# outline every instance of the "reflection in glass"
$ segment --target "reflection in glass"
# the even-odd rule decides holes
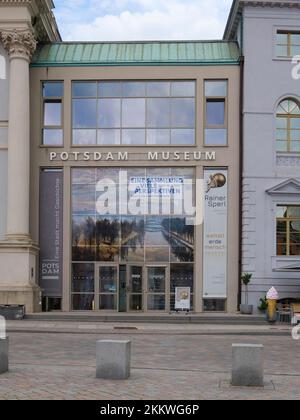
[[[169,262],[170,258],[170,248],[166,246],[162,247],[158,247],[152,246],[154,247],[146,247],[145,252],[145,261],[149,262],[162,263]]]
[[[147,99],[147,127],[156,128],[166,128],[170,127],[170,99]]]
[[[141,128],[145,127],[145,99],[124,99],[122,102],[122,125],[125,129],[125,127],[132,128],[137,127]]]
[[[129,304],[129,310],[132,311],[141,311],[143,308],[143,298],[142,294],[138,294],[136,295],[130,295]]]
[[[208,146],[226,146],[227,144],[227,129],[206,129],[205,132],[205,145]]]
[[[94,168],[90,169],[86,168],[73,168],[72,171],[72,185],[77,184],[82,184],[86,185],[87,184],[95,183],[95,170]]]
[[[73,99],[73,128],[96,128],[97,124],[97,117],[96,113],[97,101],[94,99]]]
[[[222,80],[218,81],[213,80],[211,81],[206,81],[205,84],[205,96],[208,97],[226,97],[227,95],[227,82],[226,80]]]
[[[185,128],[195,128],[195,100],[193,99],[179,98],[181,99],[171,99],[171,123],[172,127]]]
[[[73,261],[95,261],[96,246],[95,244],[96,240],[95,229],[95,221],[94,217],[88,216],[84,217],[80,216],[73,216],[72,229],[72,257]]]
[[[46,82],[44,83],[43,84],[43,97],[46,98],[59,98],[63,97],[63,82]]]
[[[72,93],[73,97],[86,97],[95,98],[97,95],[97,86],[96,82],[73,82],[72,85]]]
[[[148,278],[148,292],[151,293],[165,293],[166,285],[166,268],[164,267],[149,267],[147,268]]]
[[[171,130],[171,144],[174,145],[194,145],[195,143],[195,130],[193,129],[175,129]]]
[[[102,99],[98,101],[99,128],[119,128],[121,125],[121,99]]]
[[[116,261],[119,255],[120,239],[120,220],[116,217],[105,217],[101,218],[97,218],[96,223],[96,261]]]
[[[194,97],[195,93],[196,83],[192,81],[181,81],[179,82],[172,82],[171,87],[171,95],[175,97]]]
[[[62,120],[61,122],[62,112],[62,106],[61,101],[45,101],[44,104],[44,125],[47,126],[61,126]]]
[[[99,298],[99,309],[102,310],[116,310],[117,308],[117,302],[116,295],[109,295],[102,294]]]
[[[206,124],[207,126],[212,125],[219,125],[223,126],[225,123],[225,100],[212,99],[208,99],[206,103]]]
[[[141,129],[125,129],[127,130],[122,130],[122,144],[127,145],[141,145],[145,144],[145,130]]]
[[[76,145],[96,145],[96,130],[92,129],[75,129],[77,130],[73,130],[73,144]]]
[[[170,279],[170,293],[175,293],[175,289],[178,287],[188,287],[191,289],[191,293],[193,293],[194,287],[194,268],[193,264],[171,264]]]
[[[44,129],[43,132],[43,145],[48,146],[62,146],[63,144],[63,133],[62,129]]]
[[[146,134],[147,138],[147,144],[150,145],[166,145],[170,144],[170,130],[168,129],[149,129]]]
[[[100,82],[98,85],[99,93],[99,97],[121,97],[122,95],[122,87],[121,82]]]
[[[116,293],[117,291],[117,287],[118,271],[117,267],[111,266],[103,266],[99,268],[99,287],[100,293]]]
[[[164,311],[165,309],[165,295],[148,295],[148,310],[153,310]]]
[[[72,297],[72,309],[75,311],[89,311],[94,310],[95,305],[94,302],[94,294],[73,294]]]
[[[130,292],[133,293],[142,293],[143,289],[143,267],[141,266],[130,266],[130,275],[129,279],[130,283],[129,282]]]
[[[147,96],[150,97],[169,97],[170,95],[170,82],[148,82],[147,85]]]
[[[72,292],[81,293],[94,293],[94,264],[72,264]]]
[[[122,93],[123,97],[145,97],[146,91],[146,84],[142,82],[123,82],[122,85]]]
[[[103,145],[119,145],[121,142],[121,135],[120,130],[116,129],[101,129],[103,130],[98,130],[98,144]]]

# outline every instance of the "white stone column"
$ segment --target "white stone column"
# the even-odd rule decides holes
[[[31,57],[35,50],[36,46],[36,42],[31,30],[27,29],[6,29],[1,31],[1,39],[9,55],[10,61],[9,125],[8,136],[8,192],[7,215],[7,240],[14,242],[17,241],[25,241],[30,241],[29,222],[30,179],[30,104],[29,81],[29,65]]]

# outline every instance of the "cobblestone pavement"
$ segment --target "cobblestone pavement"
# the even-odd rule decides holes
[[[151,334],[94,334],[10,333],[10,372],[0,376],[0,399],[76,399],[111,400],[146,399],[177,399],[181,400],[196,399],[300,399],[300,343],[287,336],[246,337],[230,336],[208,336],[195,334],[183,335],[174,331],[173,335],[155,333]],[[236,342],[265,344],[265,359],[266,385],[265,389],[233,388],[229,386],[231,363],[231,345]],[[132,340],[132,375],[128,381],[104,381],[95,379],[95,344],[97,339],[128,339]]]

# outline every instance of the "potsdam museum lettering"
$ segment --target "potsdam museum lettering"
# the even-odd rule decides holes
[[[250,272],[253,276],[249,291],[249,302],[256,308],[268,289],[274,285],[282,298],[300,298],[300,98],[299,81],[292,78],[291,63],[293,56],[300,55],[300,1],[234,1],[223,39],[218,41],[62,42],[52,11],[53,2],[0,0],[0,56],[4,59],[6,72],[0,75],[0,304],[25,304],[27,313],[42,311],[97,311],[101,313],[168,313],[176,311],[235,313],[246,298],[240,280],[242,273]]]

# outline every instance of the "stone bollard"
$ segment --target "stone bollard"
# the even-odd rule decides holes
[[[101,341],[97,341],[96,349],[97,363],[96,373],[96,377],[100,379],[108,379],[115,380],[128,379],[130,375],[131,341],[99,340]]]
[[[4,338],[0,338],[0,374],[8,372],[9,367],[8,356],[9,342],[8,337]]]
[[[233,352],[232,375],[232,386],[264,387],[264,378],[263,357],[264,345],[238,344],[233,344],[232,347]]]

